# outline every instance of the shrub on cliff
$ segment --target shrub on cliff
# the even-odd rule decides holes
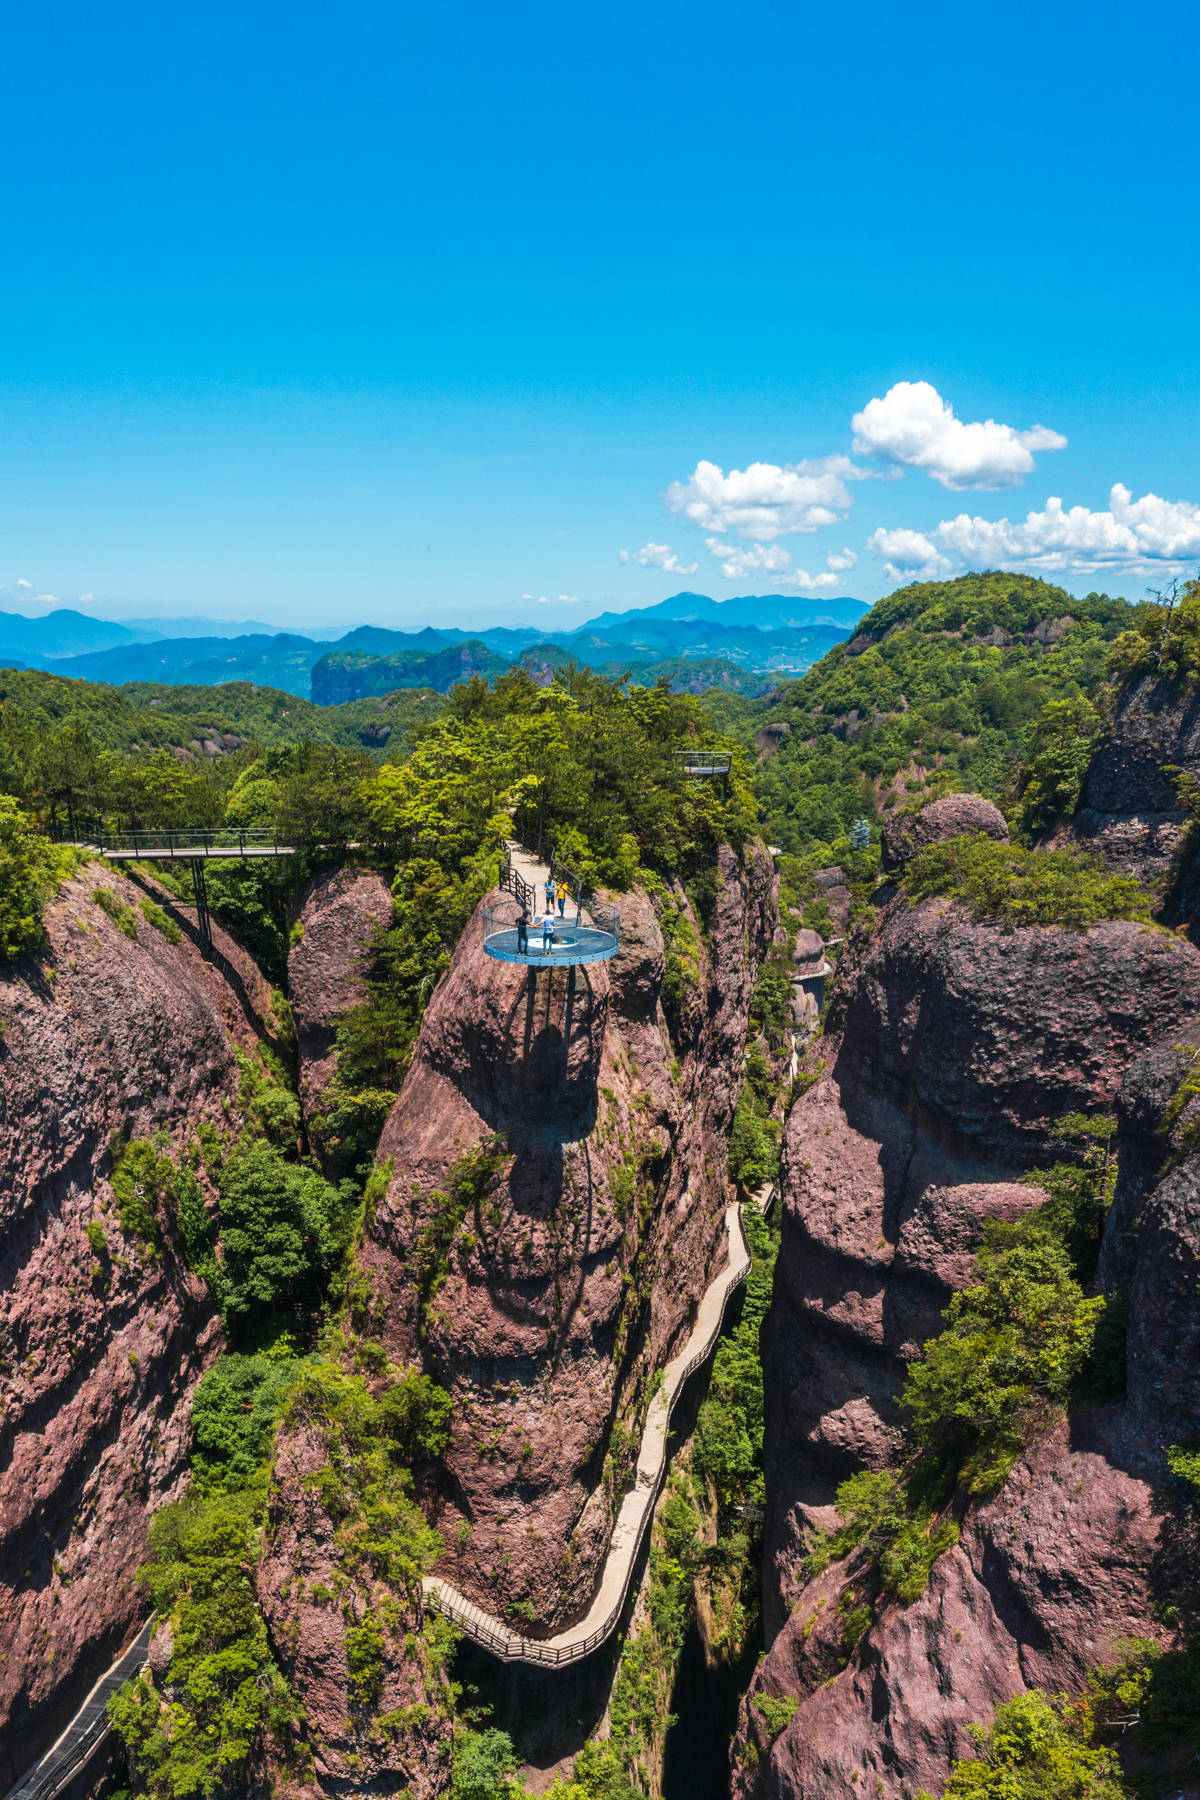
[[[70,872],[76,860],[72,852],[55,845],[32,829],[28,819],[9,795],[0,795],[0,962],[6,962],[27,951],[39,948],[44,941],[43,908],[61,880]]]
[[[997,1240],[994,1234],[978,1258],[980,1282],[954,1295],[944,1315],[946,1329],[927,1342],[920,1357],[911,1365],[902,1398],[910,1416],[910,1437],[914,1447],[961,1478],[972,1492],[990,1492],[1001,1485],[1045,1409],[1065,1404],[1089,1362],[1098,1326],[1108,1304],[1103,1296],[1087,1298],[1075,1277],[1066,1247],[1052,1235],[1032,1228]]]
[[[997,842],[985,836],[974,834],[927,846],[913,857],[903,877],[904,890],[912,904],[937,895],[967,906],[975,920],[994,920],[1012,927],[1060,925],[1083,931],[1105,919],[1150,920],[1149,898],[1132,877],[1108,874],[1097,860],[1076,849],[1036,852]]]
[[[297,1360],[289,1356],[227,1353],[202,1377],[193,1397],[191,1413],[194,1436],[192,1459],[193,1479],[201,1493],[244,1487],[262,1467],[270,1452],[275,1424],[286,1394],[296,1378]]]
[[[1192,579],[1177,590],[1172,589],[1160,599],[1144,602],[1134,609],[1130,628],[1118,637],[1108,657],[1108,674],[1119,683],[1150,675],[1172,681],[1195,682],[1200,676],[1200,580]]]
[[[1086,1708],[1071,1706],[1064,1698],[1053,1699],[1034,1689],[998,1706],[991,1728],[970,1727],[981,1749],[978,1757],[958,1761],[943,1791],[942,1800],[1125,1800],[1127,1791],[1119,1776],[1118,1762],[1109,1750],[1094,1745],[1090,1718]],[[933,1800],[923,1789],[917,1800]]]
[[[155,1800],[188,1800],[194,1796],[244,1789],[247,1766],[270,1738],[286,1763],[299,1715],[293,1697],[274,1660],[265,1626],[247,1571],[255,1567],[261,1492],[251,1490],[200,1497],[194,1494],[157,1512],[151,1525],[149,1558],[142,1574],[158,1616],[173,1618],[172,1652],[168,1672],[172,1698],[164,1702],[145,1678],[127,1684],[108,1703],[109,1720],[125,1745],[139,1793]]]

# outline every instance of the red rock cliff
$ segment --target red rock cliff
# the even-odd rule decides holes
[[[65,885],[47,911],[48,949],[0,974],[0,1218],[0,1461],[5,1470],[0,1528],[4,1549],[0,1588],[4,1651],[0,1664],[0,1786],[8,1786],[51,1739],[147,1608],[135,1579],[153,1509],[175,1494],[186,1470],[190,1391],[219,1346],[219,1326],[201,1283],[182,1266],[169,1241],[157,1257],[121,1230],[107,1180],[110,1138],[168,1132],[177,1143],[200,1120],[237,1122],[238,1077],[232,1044],[251,1045],[269,1012],[270,994],[250,961],[217,930],[215,959],[206,962],[187,934],[174,946],[136,911],[137,939],[131,942],[91,897],[102,884],[133,910],[146,889],[90,865]]]
[[[870,1792],[900,1800],[922,1786],[938,1792],[954,1758],[971,1752],[966,1726],[1027,1685],[1074,1692],[1120,1637],[1154,1630],[1150,1584],[1160,1522],[1150,1480],[1161,1471],[1161,1443],[1197,1432],[1200,1355],[1193,1302],[1200,1237],[1200,1184],[1192,1159],[1156,1188],[1164,1147],[1156,1132],[1182,1057],[1170,1047],[1200,1007],[1200,954],[1175,937],[1133,924],[1105,924],[1083,935],[1058,929],[1007,931],[970,923],[942,901],[912,909],[897,899],[850,957],[833,1015],[826,1073],[792,1110],[785,1141],[783,1236],[766,1354],[768,1509],[765,1595],[769,1648],[743,1716],[733,1793],[741,1800],[844,1800]],[[838,1603],[863,1573],[851,1563],[808,1581],[801,1568],[807,1524],[824,1519],[837,1482],[858,1467],[883,1465],[897,1450],[903,1362],[932,1330],[952,1288],[965,1284],[986,1217],[1011,1217],[1043,1196],[1017,1178],[1057,1160],[1049,1128],[1064,1112],[1118,1109],[1122,1120],[1122,1244],[1106,1249],[1132,1276],[1129,1400],[1080,1414],[1031,1445],[1000,1494],[968,1512],[960,1545],[940,1558],[923,1599],[908,1607],[887,1603],[844,1667]],[[759,1732],[753,1694],[793,1695],[801,1704],[772,1748]]]

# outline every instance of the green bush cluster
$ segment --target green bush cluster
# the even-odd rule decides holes
[[[170,944],[178,944],[181,940],[181,931],[179,926],[162,907],[147,897],[140,900],[139,907],[146,921],[158,931]]]
[[[165,1700],[145,1678],[126,1684],[109,1703],[109,1719],[124,1743],[139,1793],[153,1800],[183,1800],[229,1790],[268,1740],[285,1763],[293,1760],[300,1712],[273,1656],[250,1576],[257,1561],[262,1489],[194,1494],[157,1512],[150,1529],[150,1554],[143,1574],[157,1615],[172,1618],[173,1642],[167,1677],[171,1698]]]
[[[0,792],[0,962],[7,962],[26,952],[38,949],[44,944],[43,909],[59,884],[73,869],[77,860],[72,852],[55,845],[35,831],[13,797]]]
[[[1075,1114],[1060,1119],[1055,1135],[1075,1152],[1076,1161],[1058,1163],[1035,1178],[1050,1198],[1012,1222],[989,1221],[976,1265],[977,1282],[954,1295],[943,1316],[943,1329],[909,1366],[902,1399],[907,1415],[904,1469],[858,1472],[838,1488],[839,1528],[814,1538],[806,1567],[811,1576],[857,1548],[868,1556],[884,1593],[906,1605],[921,1595],[936,1558],[958,1541],[958,1527],[948,1512],[957,1490],[986,1495],[1001,1486],[1032,1435],[1074,1398],[1119,1392],[1124,1380],[1124,1301],[1120,1294],[1088,1296],[1083,1284],[1094,1272],[1103,1223],[1113,1192],[1116,1168],[1109,1149],[1116,1121]]]
[[[749,1192],[755,1192],[779,1176],[781,1125],[763,1109],[748,1081],[738,1099],[731,1128],[728,1153],[728,1165],[731,1178]]]
[[[450,1252],[457,1232],[469,1212],[478,1212],[491,1192],[508,1156],[503,1138],[489,1134],[457,1160],[447,1173],[445,1190],[434,1190],[429,1197],[433,1212],[416,1237],[409,1259],[417,1302],[419,1326],[422,1337],[427,1333],[431,1308],[448,1275]]]
[[[1100,862],[1081,850],[1030,851],[980,835],[961,836],[920,849],[908,864],[903,880],[904,890],[912,903],[938,895],[963,903],[977,920],[994,920],[1013,927],[1057,925],[1083,931],[1105,919],[1150,920],[1150,898],[1132,877],[1107,874]]]
[[[312,1168],[287,1160],[281,1151],[265,1138],[240,1140],[224,1157],[217,1177],[224,1309],[228,1329],[240,1345],[275,1336],[281,1320],[294,1314],[312,1319],[319,1309],[329,1281],[344,1253],[349,1236],[354,1196],[335,1189]]]
[[[1120,1779],[1118,1762],[1111,1751],[1095,1744],[1087,1710],[1072,1706],[1065,1700],[1032,1690],[998,1706],[992,1726],[971,1728],[979,1746],[979,1756],[958,1761],[944,1789],[940,1800],[1123,1800],[1128,1791]],[[923,1789],[917,1800],[933,1800]]]
[[[1147,676],[1191,684],[1200,676],[1200,580],[1194,579],[1183,583],[1177,592],[1157,600],[1146,601],[1133,609],[1129,630],[1122,633],[1113,646],[1108,659],[1108,673],[1115,682],[1123,683]]]
[[[262,1468],[270,1455],[276,1422],[299,1367],[298,1359],[286,1353],[248,1355],[229,1351],[202,1377],[193,1397],[191,1412],[193,1432],[192,1475],[196,1489],[202,1494],[245,1488]]]

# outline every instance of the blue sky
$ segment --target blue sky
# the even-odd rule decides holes
[[[1181,5],[1042,5],[640,6],[145,5],[12,7],[0,38],[6,75],[3,213],[7,272],[0,286],[0,608],[54,597],[108,613],[195,612],[304,624],[534,621],[552,632],[606,607],[644,604],[687,585],[723,598],[774,590],[877,596],[911,574],[1000,564],[1041,568],[1074,589],[1136,593],[1200,559],[1196,15]]]

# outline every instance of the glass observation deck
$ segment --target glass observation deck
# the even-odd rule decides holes
[[[577,913],[575,918],[555,917],[552,937],[546,938],[539,917],[530,919],[523,945],[516,925],[517,905],[507,897],[501,904],[483,909],[484,951],[497,961],[535,968],[567,967],[595,963],[611,959],[619,949],[619,908],[597,902],[590,905],[586,917]]]
[[[695,777],[729,777],[733,753],[716,749],[698,750],[685,750],[676,752],[683,774]]]

